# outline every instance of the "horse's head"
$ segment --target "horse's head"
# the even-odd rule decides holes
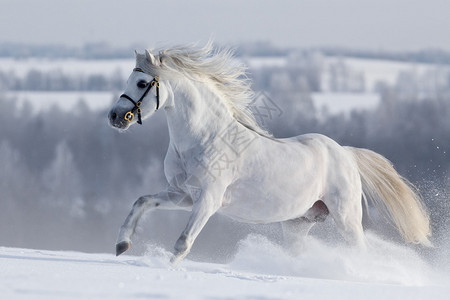
[[[150,116],[158,109],[165,106],[171,92],[170,88],[168,83],[161,79],[160,74],[160,61],[152,54],[146,50],[143,54],[136,52],[136,66],[133,70],[127,81],[127,86],[124,92],[110,111],[108,116],[111,126],[125,131],[131,124],[137,123],[141,124],[142,120]]]

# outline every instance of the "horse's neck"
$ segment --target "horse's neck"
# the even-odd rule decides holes
[[[231,124],[236,121],[228,110],[225,104],[213,89],[204,83],[195,83],[188,80],[179,83],[174,90],[175,94],[183,94],[185,98],[176,96],[171,107],[167,111],[167,117],[171,142],[175,144],[180,150],[184,149],[186,150],[207,144]]]

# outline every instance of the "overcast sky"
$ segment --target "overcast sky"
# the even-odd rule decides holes
[[[219,43],[231,45],[249,41],[269,41],[278,46],[310,47],[315,46],[338,46],[352,48],[380,50],[414,50],[426,48],[438,48],[450,50],[450,0],[444,0],[296,0],[287,1],[245,0],[225,0],[221,1],[205,0],[180,1],[164,0],[0,0],[0,41],[21,42],[36,44],[62,44],[78,46],[88,42],[107,42],[113,45],[127,46],[135,43],[147,46],[170,45],[191,42],[203,42],[212,37]]]

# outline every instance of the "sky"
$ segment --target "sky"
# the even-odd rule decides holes
[[[33,44],[61,44],[71,46],[80,46],[86,43],[106,42],[114,46],[129,46],[135,44],[150,46],[157,46],[199,42],[203,43],[212,38],[218,43],[230,45],[258,41],[272,42],[275,46],[300,48],[331,46],[369,50],[403,51],[436,48],[450,51],[450,1],[446,0],[295,0],[288,1],[248,0],[229,0],[225,1],[203,0],[180,1],[164,0],[0,0],[0,42],[17,42]]]

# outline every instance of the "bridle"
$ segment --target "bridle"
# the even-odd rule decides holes
[[[132,98],[125,94],[123,94],[118,98],[124,98],[130,101],[134,104],[134,107],[129,111],[125,114],[124,119],[129,122],[131,122],[134,118],[134,111],[136,111],[138,116],[138,120],[137,123],[141,125],[142,125],[141,111],[140,105],[141,106],[142,101],[144,98],[148,93],[153,86],[156,86],[156,97],[157,103],[156,110],[158,110],[160,101],[159,96],[159,77],[155,76],[151,82],[149,83],[147,88],[143,94],[138,101],[134,101]],[[133,71],[141,72],[147,74],[142,69],[138,68],[134,68]]]

